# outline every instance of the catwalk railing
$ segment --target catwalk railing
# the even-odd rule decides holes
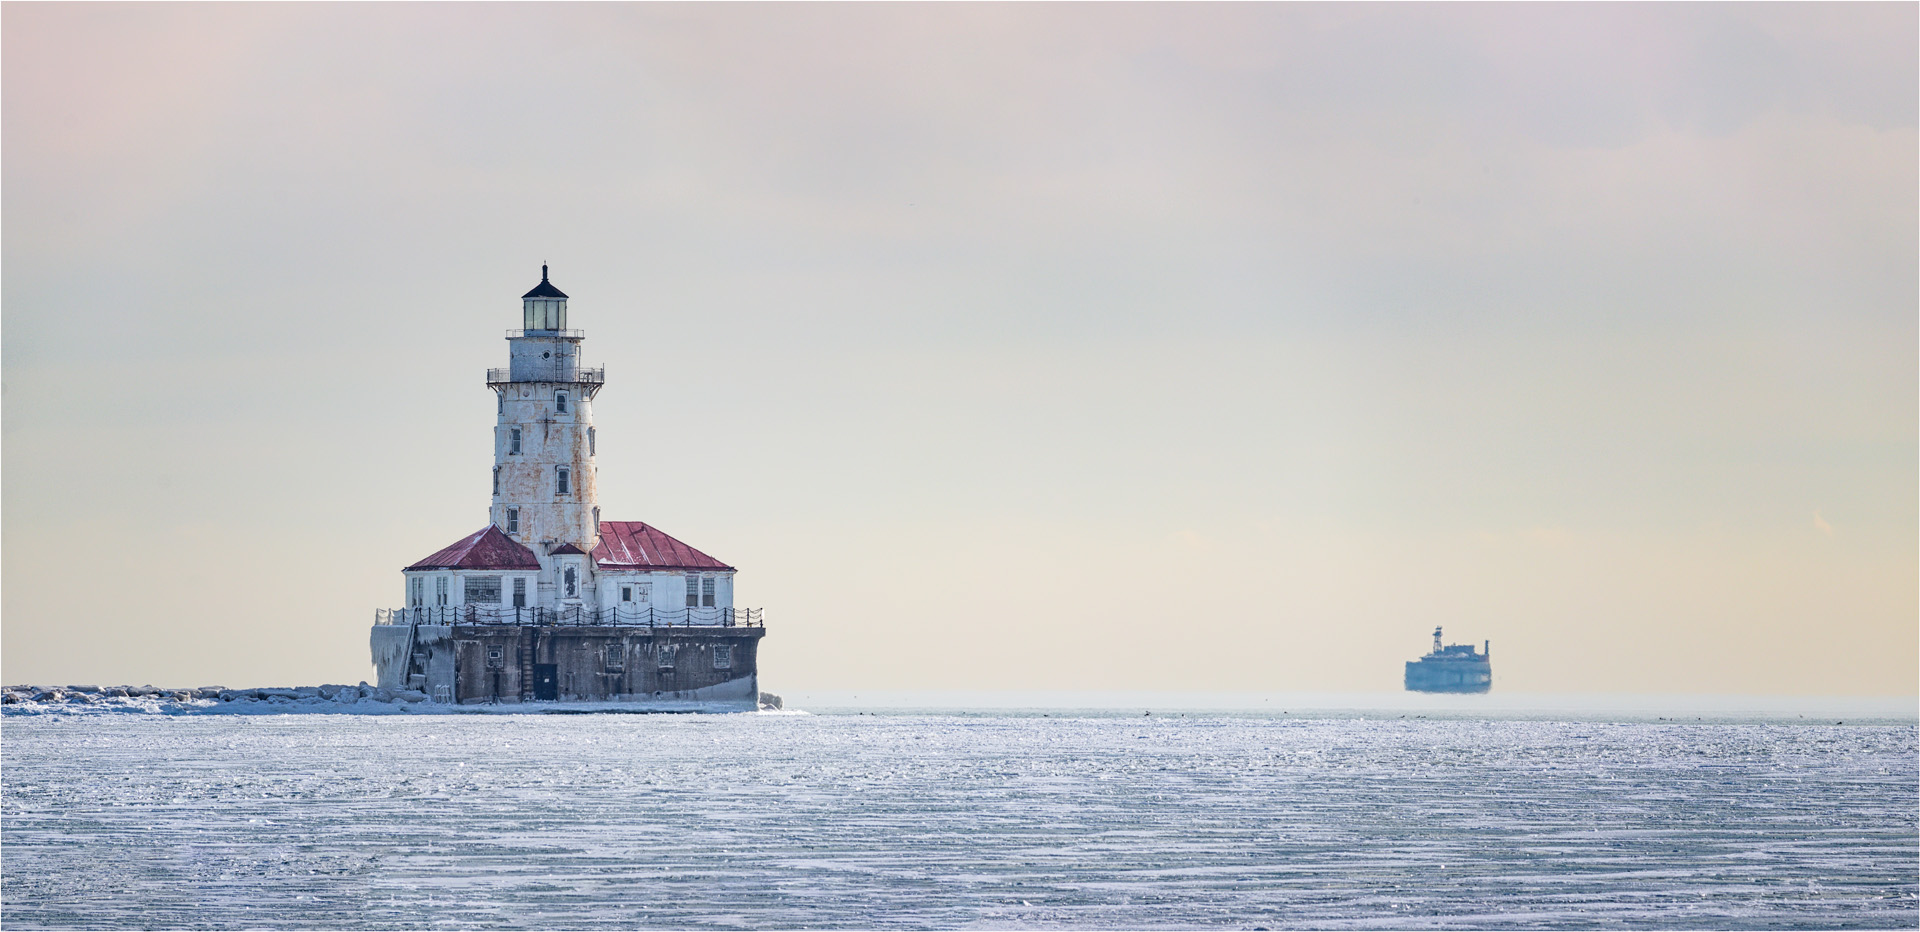
[[[558,608],[513,607],[493,605],[433,606],[375,610],[375,625],[483,625],[680,627],[764,627],[763,609],[718,607],[659,608],[623,603],[612,608],[573,606]]]
[[[600,386],[605,380],[604,367],[555,366],[529,366],[516,378],[512,368],[491,368],[487,370],[486,383],[491,386],[523,382],[574,383]]]

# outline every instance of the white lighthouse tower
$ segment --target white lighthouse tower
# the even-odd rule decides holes
[[[540,283],[523,296],[523,329],[506,334],[510,346],[509,367],[488,370],[487,383],[498,395],[490,523],[538,555],[542,569],[533,605],[563,607],[593,602],[592,562],[586,558],[599,542],[599,510],[597,498],[596,436],[592,420],[592,401],[604,382],[604,370],[584,368],[579,361],[584,332],[567,328],[567,295],[551,284],[544,264]]]

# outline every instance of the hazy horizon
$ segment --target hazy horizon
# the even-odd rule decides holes
[[[595,404],[604,517],[647,521],[739,569],[737,603],[767,610],[760,680],[773,693],[873,690],[1392,691],[1440,624],[1451,642],[1492,642],[1497,692],[1909,696],[1920,693],[1920,234],[1914,5],[158,5],[1,3],[0,432],[0,677],[8,683],[311,684],[369,679],[367,625],[402,600],[401,568],[486,524],[494,399],[483,382],[545,261],[607,382]]]

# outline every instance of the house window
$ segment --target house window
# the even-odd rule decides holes
[[[562,495],[570,494],[570,470],[566,467],[556,467],[556,488],[557,494]]]
[[[449,578],[445,576],[438,576],[435,578],[436,604],[443,606],[447,605],[449,601]]]
[[[686,578],[686,588],[685,603],[687,607],[695,607],[699,605],[699,595],[700,583],[698,577],[689,573]]]
[[[469,576],[465,582],[465,602],[495,604],[501,602],[501,576]]]
[[[563,571],[565,597],[570,598],[577,597],[577,570],[573,565],[567,565]]]
[[[424,603],[424,592],[423,579],[417,576],[408,578],[408,599],[409,607],[421,607]]]
[[[568,400],[565,392],[556,392],[555,397],[555,408],[557,413],[568,413]]]
[[[510,428],[508,450],[509,455],[519,455],[522,451],[522,432],[519,427]]]
[[[592,456],[596,454],[596,434],[595,429],[590,427],[587,432],[587,438],[589,442],[589,455]]]
[[[716,578],[708,577],[701,580],[702,605],[710,607],[715,605]]]
[[[511,534],[519,533],[519,510],[515,507],[510,507],[506,509],[506,531]]]
[[[629,585],[620,586],[620,601],[628,603],[633,602],[633,587]]]
[[[715,646],[713,657],[713,667],[717,670],[727,670],[732,668],[732,646]]]
[[[513,581],[512,597],[514,608],[522,608],[526,606],[527,580],[523,577],[515,577]]]

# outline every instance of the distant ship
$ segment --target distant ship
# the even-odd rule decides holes
[[[1421,659],[1406,663],[1405,690],[1438,693],[1487,693],[1491,685],[1490,640],[1485,643],[1485,652],[1477,652],[1473,645],[1442,645],[1442,628],[1436,626],[1432,651]]]

